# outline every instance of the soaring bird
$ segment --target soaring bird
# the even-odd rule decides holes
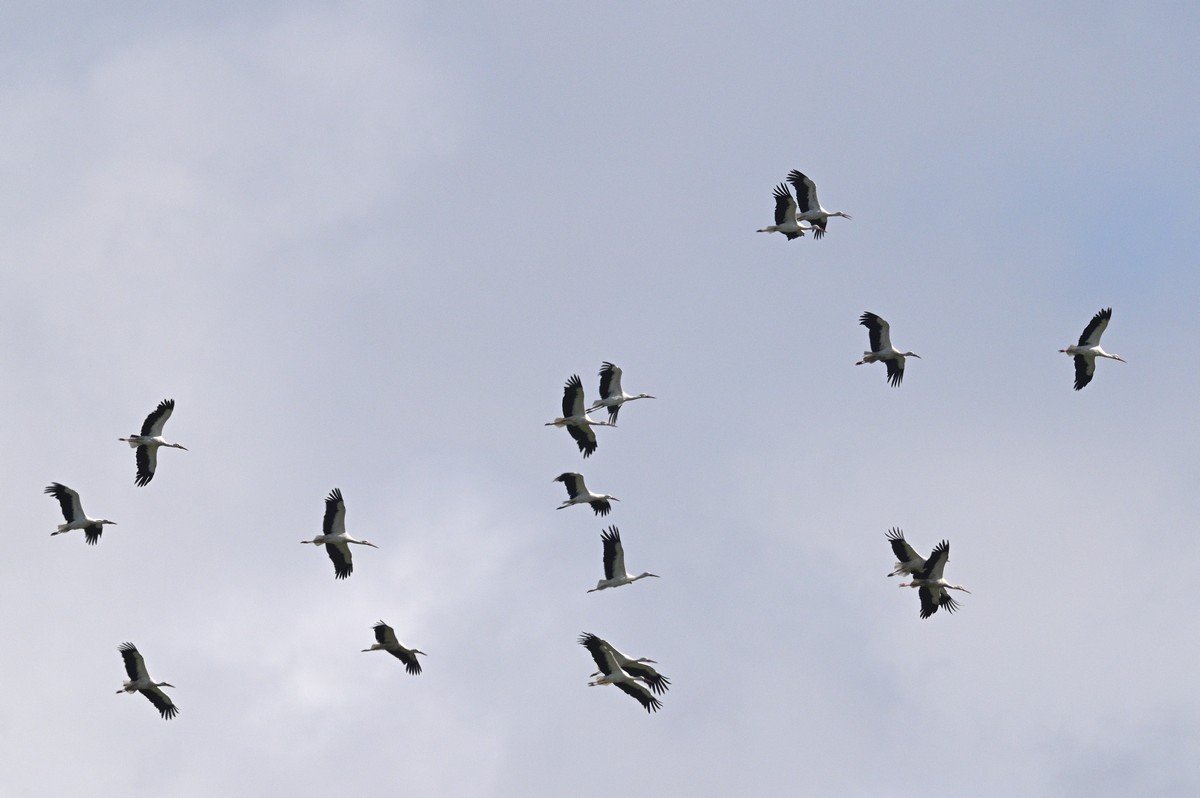
[[[644,682],[652,692],[658,695],[663,695],[669,688],[671,680],[660,674],[651,664],[657,664],[655,660],[645,657],[634,659],[625,655],[606,641],[602,641],[607,652],[612,655],[621,668],[629,675]],[[580,639],[581,644],[589,637],[595,636],[585,634]],[[602,675],[602,671],[597,671],[590,675],[594,678]]]
[[[421,666],[416,656],[418,654],[427,655],[421,650],[406,647],[398,641],[392,628],[381,619],[373,628],[377,642],[363,652],[379,650],[386,651],[403,662],[408,673],[414,675],[420,675],[422,671]]]
[[[599,372],[600,379],[599,390],[601,398],[588,410],[590,412],[605,406],[608,410],[609,421],[615,426],[619,412],[623,404],[629,401],[647,398],[655,399],[653,395],[643,393],[631,395],[624,392],[621,385],[622,369],[612,363],[604,361]]]
[[[172,414],[175,406],[174,399],[164,399],[145,419],[140,434],[131,434],[129,438],[118,438],[119,441],[126,442],[136,450],[137,475],[134,482],[138,486],[145,486],[153,479],[156,470],[157,452],[160,447],[176,448],[186,450],[184,446],[177,443],[168,442],[162,437],[163,427]]]
[[[325,501],[326,506],[323,523],[323,533],[310,540],[301,540],[302,544],[324,545],[335,569],[335,578],[346,579],[353,571],[352,555],[348,544],[357,544],[378,548],[377,544],[351,537],[345,530],[345,506],[340,489],[334,488]]]
[[[588,593],[630,584],[642,578],[649,577],[658,578],[657,574],[645,572],[633,577],[626,572],[623,547],[618,528],[614,525],[602,532],[603,550],[603,561],[605,578],[599,581],[594,589],[587,591]]]
[[[898,586],[918,588],[921,603],[920,618],[927,618],[937,612],[939,608],[944,608],[951,614],[961,607],[946,591],[951,589],[969,593],[971,592],[961,585],[952,584],[943,578],[943,572],[949,556],[949,544],[944,539],[933,551],[920,570],[913,573],[913,580]]]
[[[785,185],[781,183],[774,189],[773,194],[776,202],[775,213],[775,224],[755,231],[769,233],[778,232],[784,234],[789,241],[803,236],[806,231],[813,230],[813,227],[805,227],[799,224],[797,218],[797,203]]]
[[[563,483],[568,493],[568,500],[555,509],[561,509],[578,504],[587,504],[591,506],[595,514],[599,516],[606,516],[611,510],[610,501],[620,501],[616,497],[609,494],[596,494],[587,489],[582,475],[574,472],[565,472],[552,480]]]
[[[592,426],[616,426],[613,422],[595,421],[588,416],[585,407],[584,391],[581,379],[578,375],[574,375],[565,383],[562,404],[563,416],[545,424],[548,426],[563,427],[565,426],[585,458],[591,455],[597,448],[597,440]]]
[[[828,219],[832,217],[842,217],[848,220],[852,218],[846,213],[839,211],[830,212],[823,208],[818,201],[816,186],[812,180],[796,170],[792,170],[788,175],[787,179],[792,185],[796,192],[796,202],[798,209],[796,216],[797,221],[808,221],[812,227],[814,238],[818,240],[824,236]]]
[[[1125,362],[1122,357],[1105,352],[1100,345],[1100,339],[1111,319],[1112,308],[1105,308],[1095,314],[1082,333],[1077,344],[1058,350],[1073,357],[1075,362],[1075,380],[1074,387],[1077,391],[1089,384],[1093,377],[1097,357],[1103,357]]]
[[[648,713],[659,710],[662,705],[645,684],[623,669],[607,642],[591,633],[583,633],[579,640],[580,644],[587,648],[603,675],[589,683],[589,686],[611,684],[639,701]]]
[[[899,386],[903,378],[906,357],[921,357],[913,352],[901,352],[893,347],[890,340],[890,324],[874,313],[864,312],[860,318],[860,324],[868,329],[871,350],[864,352],[863,357],[856,365],[881,361],[885,363],[887,370],[887,380],[893,386]]]
[[[59,524],[56,531],[50,534],[54,536],[72,530],[83,529],[87,544],[94,545],[98,542],[102,534],[102,525],[115,525],[116,522],[104,519],[93,519],[87,516],[82,509],[79,494],[74,490],[59,483],[55,482],[44,489],[44,493],[52,495],[59,501],[66,523]]]
[[[117,694],[139,692],[147,698],[159,712],[163,719],[171,719],[178,713],[178,709],[171,700],[160,687],[175,687],[167,682],[155,682],[150,679],[142,657],[134,644],[127,642],[119,646],[128,677]]]

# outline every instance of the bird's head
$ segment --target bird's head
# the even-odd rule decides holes
[[[652,577],[656,578],[660,578],[659,575],[653,573],[647,572],[643,572],[638,578]]]
[[[171,443],[173,444],[168,444],[170,447],[180,449],[186,451],[187,451],[187,448],[181,445],[176,443]]]
[[[369,541],[365,540],[360,540],[362,541],[358,541],[363,545],[369,546],[372,547],[377,548],[379,547],[375,544]]]
[[[946,588],[953,589],[968,593],[969,594],[972,592],[961,585],[947,585]]]
[[[164,682],[159,682],[154,684],[159,687],[168,687],[172,688],[176,687],[172,684]]]
[[[429,656],[426,653],[421,650],[417,649],[411,649],[412,654],[420,654],[425,656]]]
[[[98,524],[103,525],[117,525],[117,523],[106,519],[102,519],[97,522]]]
[[[922,357],[914,352],[906,352],[903,354],[907,357],[914,357],[920,359]]]

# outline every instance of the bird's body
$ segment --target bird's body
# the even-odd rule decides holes
[[[159,712],[163,719],[172,719],[179,711],[170,698],[159,688],[175,686],[165,682],[155,682],[150,679],[142,657],[134,644],[126,642],[120,646],[119,650],[123,658],[128,679],[124,683],[122,689],[117,691],[117,694],[139,692],[147,698]]]
[[[596,494],[588,490],[581,474],[573,472],[565,472],[552,480],[564,483],[568,493],[568,500],[555,509],[561,509],[578,504],[587,504],[591,506],[595,514],[599,516],[606,516],[611,510],[611,501],[620,501],[616,497],[609,494]]]
[[[806,221],[810,223],[814,238],[818,240],[824,236],[829,217],[841,217],[848,220],[853,218],[841,211],[828,211],[821,206],[817,198],[816,185],[812,180],[795,169],[788,173],[787,181],[795,188],[797,211],[796,216],[797,222]]]
[[[323,533],[310,540],[300,541],[305,544],[324,545],[329,556],[334,565],[336,579],[345,579],[353,573],[352,557],[349,544],[358,544],[378,548],[377,544],[351,537],[345,530],[345,505],[340,489],[334,488],[325,501],[326,507],[323,524]]]
[[[595,421],[589,417],[585,408],[584,389],[579,375],[574,375],[565,383],[562,404],[563,416],[545,424],[549,426],[566,427],[585,458],[591,455],[597,448],[597,441],[593,426],[615,426],[614,422]]]
[[[618,528],[614,525],[610,527],[602,533],[603,549],[603,559],[605,578],[599,581],[594,589],[587,591],[588,593],[630,584],[645,577],[658,577],[658,575],[648,572],[644,572],[636,576],[631,576],[625,569],[623,546],[620,537]]]
[[[95,545],[101,537],[103,525],[113,525],[117,523],[106,519],[93,519],[87,516],[83,511],[78,493],[72,489],[56,482],[45,488],[44,493],[54,496],[59,502],[66,523],[59,524],[56,531],[51,533],[52,536],[73,530],[83,530],[87,544]]]
[[[126,442],[136,450],[137,475],[134,483],[140,487],[147,485],[154,477],[157,465],[157,450],[162,447],[183,449],[187,448],[179,444],[166,441],[162,434],[165,423],[172,415],[175,404],[174,399],[164,399],[145,419],[140,434],[132,434],[127,438],[118,438],[119,441]]]
[[[580,644],[587,648],[599,668],[600,676],[589,683],[589,686],[611,684],[639,701],[648,713],[661,709],[661,703],[653,694],[648,686],[622,667],[613,649],[606,641],[590,633],[584,633],[579,640]]]
[[[1075,378],[1074,389],[1078,391],[1090,383],[1094,374],[1096,358],[1101,357],[1112,359],[1126,363],[1122,357],[1105,352],[1100,345],[1100,339],[1111,318],[1112,308],[1106,308],[1097,312],[1085,328],[1077,343],[1059,351],[1074,358],[1075,366]]]
[[[814,229],[810,227],[805,227],[799,224],[797,217],[797,203],[785,185],[781,183],[774,189],[773,194],[776,202],[775,213],[775,224],[755,231],[769,233],[778,232],[784,234],[789,241],[803,236],[805,232]]]
[[[644,393],[633,395],[625,393],[621,385],[622,369],[607,361],[603,362],[599,374],[600,378],[599,391],[601,398],[589,409],[589,413],[602,407],[607,408],[610,422],[615,426],[619,412],[624,403],[634,400],[648,398],[652,399],[656,397]]]
[[[418,654],[427,655],[422,650],[406,647],[398,641],[392,628],[381,619],[373,628],[377,642],[363,652],[382,650],[391,654],[404,663],[407,672],[412,675],[420,675],[422,671],[421,666],[416,656]]]
[[[887,368],[887,380],[893,386],[899,386],[903,378],[906,357],[921,357],[913,352],[902,352],[894,348],[890,340],[890,324],[875,313],[864,312],[860,318],[860,324],[868,329],[871,350],[863,352],[863,358],[856,365],[883,361]]]
[[[943,578],[943,572],[949,556],[949,544],[944,539],[933,551],[922,567],[913,573],[913,580],[898,586],[918,588],[921,603],[920,618],[925,619],[936,613],[940,607],[953,614],[961,606],[948,594],[947,590],[958,590],[969,594],[971,592],[961,585],[952,584]],[[896,543],[893,539],[893,551]]]

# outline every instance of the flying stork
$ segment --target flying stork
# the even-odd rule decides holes
[[[334,488],[325,501],[326,506],[323,524],[323,533],[310,540],[302,540],[301,544],[325,545],[326,550],[334,566],[336,579],[345,579],[353,573],[352,555],[348,544],[358,544],[378,548],[377,544],[351,537],[345,530],[345,505],[340,489]]]
[[[156,470],[157,452],[160,447],[178,448],[186,451],[186,447],[176,443],[167,442],[162,436],[163,427],[172,414],[175,406],[174,399],[164,399],[145,419],[140,434],[131,434],[129,438],[118,438],[119,441],[126,442],[136,449],[137,474],[135,480],[136,486],[146,486],[153,478]]]
[[[798,222],[796,201],[784,184],[780,183],[773,191],[773,195],[776,201],[775,214],[775,224],[755,231],[769,233],[778,232],[783,233],[789,241],[803,236],[806,231],[813,230],[813,227],[803,227]]]
[[[574,472],[566,472],[556,477],[553,481],[562,482],[566,488],[569,499],[555,509],[561,509],[578,504],[587,504],[591,506],[597,516],[606,516],[611,510],[610,501],[620,501],[617,497],[607,494],[599,494],[593,493],[587,489],[582,475]]]
[[[1112,308],[1105,308],[1095,314],[1082,333],[1077,343],[1059,351],[1075,358],[1075,378],[1074,389],[1078,391],[1090,383],[1094,374],[1097,357],[1103,357],[1125,362],[1120,356],[1105,352],[1100,345],[1100,339],[1111,318]]]
[[[647,686],[623,669],[613,650],[605,641],[591,633],[583,633],[579,639],[580,644],[587,648],[603,675],[587,684],[591,686],[611,684],[639,701],[648,713],[656,711],[663,706]]]
[[[564,386],[562,404],[563,416],[545,424],[546,426],[565,427],[576,442],[585,459],[597,449],[597,440],[592,426],[616,426],[613,422],[595,421],[588,416],[585,407],[584,391],[581,379],[578,375],[573,375]]]
[[[943,572],[949,556],[949,544],[944,539],[933,551],[920,570],[913,572],[911,581],[898,586],[918,588],[921,603],[920,618],[925,619],[936,613],[940,607],[952,613],[961,607],[946,591],[952,589],[970,593],[964,586],[951,584],[943,578]]]
[[[91,519],[83,511],[78,493],[74,490],[59,483],[55,482],[44,489],[44,493],[52,495],[59,501],[66,523],[59,524],[56,531],[50,534],[54,536],[72,530],[80,529],[84,531],[87,544],[94,545],[99,542],[102,532],[102,525],[116,525],[116,522],[104,519]]]
[[[796,203],[800,212],[796,215],[797,221],[808,221],[813,229],[814,238],[818,240],[824,236],[828,219],[837,216],[849,220],[853,218],[841,211],[830,212],[822,207],[817,198],[817,192],[815,182],[795,169],[788,173],[787,181],[792,184],[796,192]]]
[[[407,648],[398,641],[392,628],[381,619],[373,628],[377,642],[363,652],[379,650],[386,651],[403,662],[408,673],[412,675],[420,675],[422,670],[416,654],[428,655],[424,652],[414,648]]]
[[[605,578],[598,582],[596,588],[586,591],[590,593],[630,584],[642,578],[649,577],[659,578],[657,574],[644,572],[636,576],[630,576],[625,569],[623,546],[620,537],[618,528],[613,524],[606,530],[602,532],[603,550],[603,561]]]
[[[868,329],[871,350],[864,352],[863,357],[856,365],[883,361],[886,365],[888,382],[893,386],[899,386],[903,378],[906,357],[921,357],[913,352],[901,352],[893,347],[890,340],[890,324],[875,313],[864,312],[860,318],[860,324]]]
[[[655,660],[645,657],[634,659],[627,657],[606,641],[601,641],[606,649],[614,657],[621,668],[629,675],[646,683],[652,692],[658,695],[663,695],[669,688],[670,680],[659,673],[650,663],[657,664]],[[602,675],[602,671],[597,671],[590,675],[597,678]],[[581,643],[591,635],[585,635],[580,638]]]
[[[147,698],[159,712],[163,719],[171,719],[178,713],[178,709],[169,697],[159,688],[175,686],[166,682],[155,682],[150,679],[142,657],[134,644],[127,642],[119,646],[128,678],[116,694],[139,692]]]
[[[654,396],[643,393],[631,395],[624,392],[621,385],[622,369],[612,363],[604,361],[599,372],[600,379],[599,390],[601,396],[588,411],[590,412],[605,406],[608,410],[609,421],[615,426],[620,409],[623,404],[632,400],[648,398],[654,399]]]

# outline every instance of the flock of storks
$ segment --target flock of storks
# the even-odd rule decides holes
[[[625,393],[621,385],[622,369],[605,361],[599,372],[599,399],[588,407],[581,378],[574,374],[563,387],[562,416],[546,424],[567,429],[585,459],[597,450],[596,426],[614,426],[624,403],[655,396]],[[606,640],[586,632],[579,639],[599,668],[589,686],[612,684],[639,701],[648,712],[657,711],[671,681],[657,672],[652,659],[627,657]],[[897,560],[889,576],[904,575],[912,578],[900,586],[918,588],[921,618],[929,618],[941,608],[953,614],[960,606],[948,593],[951,589],[969,593],[963,586],[949,583],[942,575],[949,558],[949,541],[942,540],[926,559],[920,556],[898,529],[890,529],[886,535]],[[775,189],[775,224],[757,231],[783,233],[790,242],[811,232],[816,240],[824,237],[829,217],[852,218],[841,211],[829,212],[818,203],[815,182],[794,169],[787,176],[796,196],[781,182]],[[324,547],[333,564],[335,579],[346,579],[354,570],[349,544],[377,547],[371,542],[350,537],[345,528],[345,502],[336,487],[327,497],[322,534],[301,542]],[[140,433],[119,439],[136,449],[136,485],[144,487],[154,478],[159,448],[186,448],[163,438],[163,428],[176,406],[173,399],[165,399],[146,417]],[[864,312],[858,323],[867,328],[870,348],[855,365],[878,362],[886,365],[888,382],[894,387],[902,384],[906,357],[921,357],[913,352],[897,350],[891,343],[889,322],[874,313]],[[1076,343],[1060,350],[1075,360],[1075,391],[1091,383],[1097,357],[1124,360],[1101,349],[1100,339],[1111,319],[1111,307],[1096,312]],[[167,720],[177,715],[178,708],[160,688],[174,685],[152,681],[137,646],[126,642],[119,647],[128,677],[119,693],[141,692]],[[78,492],[55,481],[44,490],[59,501],[65,521],[52,535],[81,529],[89,546],[97,544],[105,526],[116,522],[86,516]],[[615,524],[602,532],[604,578],[589,593],[626,585],[657,574],[646,572],[633,576],[625,570],[623,543]],[[567,471],[554,479],[564,484],[569,498],[556,509],[588,504],[597,516],[608,516],[616,496],[589,491],[581,474]],[[399,659],[411,675],[422,673],[417,655],[426,653],[400,644],[391,626],[380,620],[373,628],[377,642],[364,651],[385,650]],[[607,409],[608,421],[592,420],[590,412]]]

